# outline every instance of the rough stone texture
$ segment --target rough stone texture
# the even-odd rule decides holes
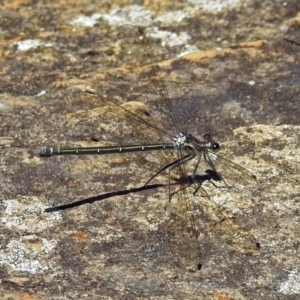
[[[1,198],[0,299],[179,299],[298,299],[300,293],[299,240],[299,169],[300,15],[300,1],[208,1],[193,1],[177,4],[172,1],[120,1],[114,5],[85,1],[23,1],[4,1],[0,13],[0,136]],[[152,25],[149,29],[161,68],[179,117],[190,132],[199,136],[208,131],[212,131],[223,149],[219,153],[248,169],[257,176],[257,184],[243,187],[228,180],[229,188],[217,182],[218,188],[206,181],[202,185],[210,196],[212,213],[224,210],[224,219],[212,222],[199,216],[202,231],[198,237],[199,245],[186,234],[176,235],[176,229],[192,224],[194,206],[204,210],[209,200],[199,194],[192,198],[197,202],[185,202],[175,195],[166,211],[168,192],[166,187],[129,193],[131,188],[141,187],[170,157],[155,153],[102,156],[39,158],[39,149],[43,146],[86,146],[119,144],[125,141],[143,143],[155,140],[153,133],[142,131],[140,135],[131,134],[134,124],[106,108],[98,97],[84,92],[89,87],[108,96],[144,118],[154,118],[164,125],[168,122],[143,102],[141,91],[132,87],[134,74],[125,68],[117,27],[125,23]],[[245,254],[240,228],[260,243],[260,250]],[[48,207],[77,202],[78,206],[57,212],[44,212]],[[167,175],[162,173],[153,183],[167,184]],[[172,212],[179,209],[185,211],[171,222]],[[202,263],[202,270],[195,271],[196,263]],[[222,230],[226,224],[231,231]],[[231,224],[231,216],[238,222]]]

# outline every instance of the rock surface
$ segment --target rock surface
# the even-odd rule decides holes
[[[298,299],[300,293],[299,252],[299,206],[300,72],[300,3],[296,0],[288,2],[272,1],[229,1],[192,1],[176,4],[172,1],[145,1],[138,5],[129,0],[115,5],[93,4],[88,1],[40,2],[12,1],[4,3],[0,15],[1,38],[0,43],[0,129],[1,205],[0,292],[2,299]],[[175,108],[184,127],[197,136],[211,131],[222,147],[219,153],[257,175],[257,183],[243,186],[224,178],[229,187],[222,183],[204,181],[202,185],[210,198],[201,196],[202,190],[193,197],[193,186],[183,192],[192,202],[185,202],[176,193],[168,206],[167,174],[162,172],[144,192],[138,189],[170,159],[170,153],[152,153],[100,156],[40,158],[38,153],[43,146],[90,146],[153,142],[158,137],[147,129],[133,134],[136,125],[107,106],[96,96],[85,91],[89,89],[106,96],[147,120],[154,120],[167,128],[169,122],[150,105],[140,89],[141,82],[136,86],[131,85],[138,74],[126,68],[117,28],[125,22],[151,26],[147,31],[151,38]],[[197,240],[189,236],[195,217],[195,206],[199,209]],[[260,243],[260,249],[245,251],[245,239]],[[68,209],[48,213],[44,209],[72,203]],[[176,229],[187,226],[182,236],[176,234]],[[212,217],[200,215],[207,208]],[[223,211],[224,219],[217,218],[218,211]]]

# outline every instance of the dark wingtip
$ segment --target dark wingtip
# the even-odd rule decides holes
[[[197,270],[200,271],[201,270],[203,265],[201,264],[203,263],[198,263],[197,266]]]
[[[251,174],[252,179],[256,181],[257,181],[257,176],[253,174]]]

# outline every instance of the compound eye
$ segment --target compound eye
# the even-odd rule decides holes
[[[215,142],[214,144],[213,142],[212,149],[214,151],[216,151],[220,149],[220,145],[219,144]]]

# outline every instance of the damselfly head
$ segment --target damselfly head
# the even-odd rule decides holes
[[[205,144],[206,142],[207,147],[214,151],[218,151],[220,149],[220,145],[212,138],[211,134],[205,134],[203,137]]]
[[[220,150],[220,145],[216,142],[215,142],[211,144],[211,148],[213,151],[217,151]]]

